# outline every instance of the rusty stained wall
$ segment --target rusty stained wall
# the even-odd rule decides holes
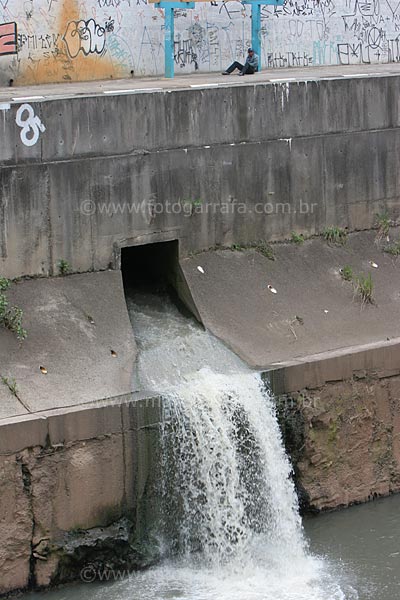
[[[115,78],[145,75],[162,75],[164,68],[164,12],[145,0],[0,0],[0,85],[7,85],[11,78],[17,85],[47,82]],[[400,62],[399,30],[400,4],[375,1],[366,3],[355,0],[287,0],[283,6],[262,6],[262,62],[267,68],[338,64],[360,64]],[[219,71],[235,58],[243,58],[250,42],[251,8],[239,1],[227,0],[222,2],[200,2],[195,10],[179,9],[175,11],[175,65],[177,73]]]

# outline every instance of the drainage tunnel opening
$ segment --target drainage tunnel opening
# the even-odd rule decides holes
[[[161,295],[166,294],[183,314],[189,314],[202,324],[200,315],[195,304],[189,287],[179,261],[179,249],[178,240],[164,242],[121,248],[121,267],[125,292],[125,296],[131,298],[138,293]]]
[[[176,284],[177,274],[179,270],[179,257],[178,240],[156,243],[122,248],[121,253],[121,264],[123,280],[126,294],[130,291],[146,291],[154,293],[166,292],[176,288]]]

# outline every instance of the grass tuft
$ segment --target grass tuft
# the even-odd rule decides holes
[[[388,237],[390,229],[392,223],[389,216],[386,212],[382,213],[376,215],[376,221],[377,233],[376,240],[379,242],[384,238]]]
[[[344,281],[352,281],[354,276],[352,267],[348,265],[344,265],[340,270],[340,273]]]
[[[374,285],[372,279],[371,272],[367,276],[361,275],[357,276],[354,281],[355,285],[355,292],[359,297],[363,306],[366,304],[374,304],[373,295]]]
[[[291,234],[291,241],[296,244],[300,245],[304,243],[305,239],[303,234],[299,234],[294,231],[292,231]]]
[[[347,238],[347,234],[346,230],[340,227],[332,226],[324,229],[322,234],[325,240],[329,243],[340,245],[345,245]]]

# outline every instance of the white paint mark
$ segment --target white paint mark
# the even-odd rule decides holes
[[[289,147],[290,152],[291,151],[292,143],[292,138],[279,138],[278,141],[283,141],[287,143],[288,143]]]
[[[209,149],[211,147],[209,145],[205,145],[204,147],[205,149]]]
[[[116,95],[120,94],[141,93],[154,92],[159,91],[163,91],[163,89],[161,88],[132,88],[134,89],[111,90],[107,90],[102,93],[107,94]]]
[[[282,78],[280,79],[270,79],[269,81],[273,83],[279,83],[293,81],[297,80],[294,78]]]
[[[21,102],[31,101],[42,100],[44,99],[44,96],[28,96],[26,97],[18,97],[12,98],[13,101],[18,102],[20,101]]]
[[[203,88],[218,87],[219,84],[217,83],[211,83],[207,84],[206,83],[202,84],[191,84],[190,87],[193,88]]]
[[[346,78],[361,77],[369,77],[370,75],[366,73],[361,73],[357,74],[343,74],[342,76]]]
[[[10,110],[11,106],[9,103],[1,103],[0,106],[0,110],[5,111]]]
[[[24,145],[30,147],[36,144],[39,139],[40,132],[44,132],[46,129],[39,117],[35,115],[34,110],[30,104],[22,104],[17,112],[16,119],[17,125],[21,127],[20,137]]]

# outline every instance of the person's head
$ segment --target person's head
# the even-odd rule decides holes
[[[251,48],[248,48],[248,52],[249,56],[253,56],[254,52],[255,51]]]

